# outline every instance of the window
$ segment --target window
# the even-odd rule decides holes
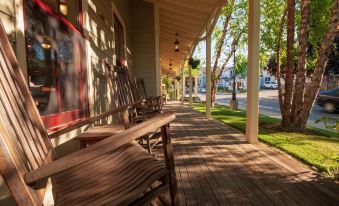
[[[119,20],[119,19],[114,13],[114,27],[115,45],[115,52],[116,56],[115,63],[116,66],[122,66],[125,64],[123,63],[125,60],[125,49],[124,30],[123,26]]]
[[[38,0],[35,2],[41,2],[45,5],[51,10],[55,13],[58,14],[67,20],[74,26],[79,30],[80,30],[81,21],[82,21],[80,14],[81,6],[80,0]]]
[[[81,118],[86,114],[86,106],[84,98],[86,89],[83,83],[86,77],[84,67],[82,61],[86,59],[81,57],[85,55],[84,40],[80,32],[75,29],[72,24],[64,19],[45,4],[38,0],[36,1],[30,1],[25,4],[26,22],[25,26],[28,76],[30,90],[45,124],[49,128]]]

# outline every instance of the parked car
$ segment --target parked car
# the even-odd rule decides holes
[[[339,111],[339,88],[336,88],[336,89],[321,91],[318,94],[316,103],[321,107],[323,107],[326,112],[332,112]]]
[[[275,82],[265,82],[264,84],[264,88],[269,89],[277,89],[278,88],[278,84]]]

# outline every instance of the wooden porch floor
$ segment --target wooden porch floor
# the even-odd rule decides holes
[[[214,120],[208,120],[201,114],[179,103],[168,103],[165,110],[177,112],[177,119],[171,126],[171,135],[174,146],[177,179],[180,205],[339,205],[339,185],[323,178],[311,169],[292,158],[274,149],[263,144],[251,145],[246,143],[244,135],[226,125]]]

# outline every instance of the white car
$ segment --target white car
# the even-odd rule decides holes
[[[277,89],[278,88],[278,84],[275,82],[265,82],[264,84],[264,88],[269,89]]]

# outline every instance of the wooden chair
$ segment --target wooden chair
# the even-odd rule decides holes
[[[121,110],[123,113],[123,120],[124,120],[122,124],[115,124],[97,125],[89,129],[85,132],[76,136],[74,139],[75,140],[79,141],[80,147],[83,148],[90,145],[102,140],[110,136],[118,134],[126,129],[136,125],[151,118],[160,113],[159,109],[153,109],[150,112],[147,105],[150,104],[141,97],[136,95],[137,91],[136,82],[132,81],[133,77],[129,73],[127,68],[116,67],[114,72],[116,73],[116,81],[118,89],[117,91],[118,101],[121,108],[126,108]],[[139,139],[139,143],[145,145],[149,153],[152,154],[152,149],[161,142],[161,137],[156,138],[151,144],[152,137],[159,136],[158,128],[154,130],[143,136]]]
[[[42,121],[10,45],[0,20],[0,161],[0,172],[17,204],[21,206],[37,206],[43,204],[46,187],[53,187],[55,205],[140,205],[170,189],[171,205],[177,205],[175,171],[174,167],[173,152],[169,136],[169,124],[176,116],[171,113],[165,113],[122,132],[117,135],[109,137],[104,140],[62,158],[57,159]],[[165,164],[155,159],[133,141],[139,137],[161,126],[164,148]],[[89,119],[89,121],[84,121],[56,133],[54,135],[64,133],[74,128],[90,123],[108,115],[107,113]]]
[[[144,101],[145,105],[144,110],[146,114],[147,115],[151,115],[155,113],[160,113],[162,112],[164,103],[163,98],[162,96],[158,96],[154,97],[152,96],[148,97],[146,91],[144,80],[141,78],[136,81],[137,90],[137,94],[139,101],[145,100]]]

